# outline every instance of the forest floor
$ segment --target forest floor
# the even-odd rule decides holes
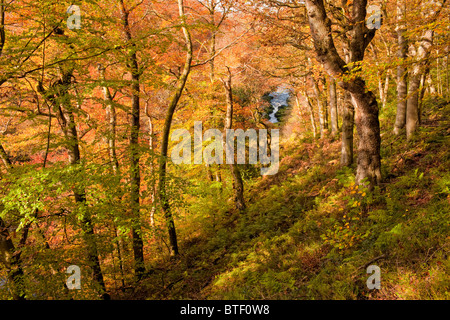
[[[214,184],[209,184],[209,191],[197,194],[191,209],[193,220],[180,231],[180,257],[176,260],[158,257],[148,264],[149,275],[131,292],[115,292],[112,296],[117,299],[444,299],[450,299],[450,260],[449,256],[450,236],[450,109],[447,101],[425,101],[423,123],[415,139],[409,142],[392,134],[393,115],[386,111],[381,112],[383,183],[372,192],[354,185],[354,168],[339,167],[340,141],[329,138],[319,140],[293,133],[283,139],[280,148],[281,159],[279,173],[273,176],[246,178],[246,193],[247,208],[245,215],[233,212],[229,198]],[[366,268],[370,265],[378,265],[381,271],[381,289],[368,290]]]

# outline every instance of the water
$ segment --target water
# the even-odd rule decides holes
[[[268,95],[272,98],[270,103],[273,108],[273,110],[271,114],[269,114],[269,121],[272,123],[276,123],[280,121],[275,116],[278,111],[280,107],[287,107],[288,105],[288,100],[290,96],[290,90],[285,87],[281,86],[277,88],[277,90]]]

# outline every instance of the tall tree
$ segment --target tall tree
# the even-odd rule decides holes
[[[345,91],[343,94],[342,103],[342,108],[343,112],[342,119],[342,133],[341,138],[342,142],[341,147],[341,158],[340,162],[342,166],[351,166],[354,162],[354,150],[353,143],[354,137],[353,133],[354,129],[354,125],[355,111],[349,92]]]
[[[418,47],[416,50],[413,45],[410,46],[412,55],[415,56],[418,61],[413,67],[409,75],[409,80],[407,104],[406,117],[406,132],[407,140],[410,140],[417,129],[419,125],[419,100],[421,79],[426,72],[428,59],[433,41],[433,30],[426,30],[422,36]]]
[[[13,242],[7,226],[2,218],[0,216],[0,261],[6,268],[7,275],[8,279],[11,284],[10,288],[13,299],[18,300],[24,300],[26,296],[24,281],[24,274],[20,255],[20,251],[16,250],[16,248]]]
[[[164,123],[161,144],[161,158],[159,166],[159,171],[158,194],[163,212],[166,220],[169,236],[169,244],[171,256],[177,256],[179,253],[175,224],[169,201],[169,197],[167,193],[166,182],[168,149],[169,137],[173,116],[186,84],[191,68],[193,57],[193,49],[191,37],[187,24],[185,13],[185,8],[183,0],[178,0],[178,9],[181,22],[181,26],[185,40],[186,50],[186,56],[184,66],[180,75],[177,81],[175,89],[171,96]]]
[[[24,274],[20,255],[20,251],[17,251],[10,234],[7,226],[0,215],[0,261],[6,268],[8,279],[11,284],[11,291],[13,299],[18,300],[24,300],[25,298]],[[7,173],[13,167],[9,157],[3,147],[0,144],[1,158],[5,165]]]
[[[126,8],[123,0],[120,0],[121,19],[126,42],[129,46],[127,62],[131,76],[131,94],[132,102],[130,120],[130,135],[129,139],[130,155],[130,176],[131,198],[131,218],[132,224],[131,229],[133,240],[133,251],[135,263],[135,275],[138,280],[142,278],[145,270],[144,262],[143,245],[140,217],[140,188],[141,184],[140,167],[139,137],[140,127],[140,78],[142,70],[140,69],[137,54],[137,48],[132,35],[130,25],[130,9]]]
[[[363,59],[366,48],[375,35],[375,29],[368,29],[365,23],[367,0],[357,0],[353,1],[350,25],[351,40],[349,45],[350,65],[346,64],[337,51],[334,41],[331,25],[331,21],[327,14],[323,0],[305,0],[311,33],[318,61],[321,62],[328,74],[338,79],[338,84],[350,93],[356,108],[356,125],[359,137],[356,182],[361,183],[367,179],[371,188],[381,182],[380,132],[380,128],[378,115],[379,111],[375,95],[368,90],[365,80],[358,74],[351,74],[352,68],[358,65]],[[341,77],[346,74],[351,75],[351,80]]]
[[[233,164],[229,164],[230,171],[232,175],[233,180],[234,200],[235,206],[237,210],[241,213],[245,212],[246,207],[244,197],[244,186],[241,174],[239,168],[236,163],[231,163]],[[226,113],[224,130],[232,130],[233,114],[233,105],[232,82],[232,76],[231,72],[228,67],[228,75],[226,80],[222,80],[226,95],[226,100],[227,108]]]
[[[112,168],[115,173],[117,173],[119,166],[116,149],[116,124],[117,122],[116,109],[114,105],[113,97],[109,89],[105,83],[105,68],[102,64],[98,64],[98,70],[100,75],[100,79],[103,85],[102,86],[103,97],[105,101],[106,105],[106,119],[108,122],[108,130],[107,137],[108,151],[110,163]]]
[[[404,63],[400,63],[397,69],[397,109],[396,118],[394,126],[394,132],[397,136],[405,126],[406,121],[407,91],[407,69]],[[398,47],[397,52],[397,58],[401,61],[406,60],[407,56],[407,49],[408,47],[405,32],[405,8],[406,4],[404,0],[397,0],[397,24],[396,28],[397,36],[397,43]]]
[[[77,127],[75,122],[74,109],[71,102],[69,89],[70,90],[72,84],[74,68],[61,64],[59,68],[60,77],[57,81],[53,82],[49,88],[45,89],[42,82],[39,81],[38,90],[46,101],[51,104],[57,116],[58,121],[66,139],[66,147],[68,154],[69,164],[75,168],[80,165],[81,157]],[[109,295],[106,290],[103,274],[101,269],[97,243],[91,216],[88,206],[86,204],[86,192],[82,186],[76,186],[73,191],[76,205],[80,215],[80,221],[83,232],[83,237],[87,247],[89,261],[93,271],[94,279],[97,283],[100,289],[100,293],[103,299],[109,299]]]
[[[329,85],[328,90],[329,95],[330,111],[331,133],[331,134],[334,138],[337,135],[338,131],[338,114],[337,101],[336,82],[334,78],[330,76],[329,77],[328,81]]]
[[[109,160],[112,170],[114,174],[119,174],[119,162],[117,157],[116,146],[117,117],[116,112],[116,108],[113,101],[114,97],[111,93],[110,90],[106,84],[105,71],[106,68],[100,63],[97,66],[99,73],[102,86],[103,98],[105,100],[106,108],[106,119],[108,123],[108,129],[106,137],[108,148]],[[124,272],[122,254],[123,242],[120,237],[116,244],[116,249],[118,257],[119,263],[119,267],[122,277],[121,279],[123,287],[125,285],[124,278]],[[114,235],[115,239],[118,235],[116,224],[113,220],[112,224]]]

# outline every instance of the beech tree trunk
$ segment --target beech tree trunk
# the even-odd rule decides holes
[[[232,163],[234,164],[229,164],[230,171],[232,175],[233,180],[234,200],[235,206],[237,210],[241,213],[245,212],[246,207],[244,197],[244,186],[241,174],[239,169],[236,163]],[[233,109],[232,84],[232,78],[230,70],[228,70],[228,76],[227,80],[223,80],[223,84],[225,89],[226,97],[227,109],[225,121],[225,133],[227,129],[232,129]]]
[[[327,118],[326,120],[327,114],[326,105],[323,103],[321,95],[318,84],[318,82],[311,73],[308,76],[308,77],[312,85],[313,91],[314,96],[316,100],[317,107],[319,118],[319,130],[320,138],[324,138],[324,133],[327,128]],[[311,65],[311,62],[309,58],[308,61],[309,65]]]
[[[6,268],[8,280],[11,284],[10,289],[14,300],[25,300],[25,289],[23,281],[23,277],[24,275],[22,267],[22,262],[20,256],[20,251],[17,253],[13,242],[11,236],[3,219],[0,216],[0,261]],[[5,13],[6,5],[4,0],[0,0],[0,58],[6,41],[5,26]],[[7,153],[2,144],[0,144],[0,157],[8,173],[12,168],[12,163]],[[0,79],[0,86],[7,80],[5,79]]]
[[[130,119],[130,135],[129,139],[130,155],[130,166],[131,220],[131,228],[135,269],[135,275],[137,280],[141,279],[145,271],[143,248],[143,242],[141,233],[140,210],[140,186],[141,182],[140,173],[139,134],[140,128],[140,73],[141,73],[138,62],[135,43],[134,45],[129,24],[129,11],[125,8],[123,0],[120,0],[123,29],[125,35],[126,41],[131,43],[129,51],[128,60],[129,70],[131,74],[131,87],[132,105]]]
[[[389,80],[390,78],[389,71],[386,71],[386,74],[383,82],[383,79],[381,75],[379,77],[379,85],[378,83],[379,89],[379,94],[382,108],[385,108],[387,101],[388,92],[389,86]]]
[[[12,164],[7,153],[6,152],[2,144],[0,144],[0,157],[3,163],[6,168],[7,172],[8,171],[12,168]]]
[[[313,81],[314,95],[315,95],[318,108],[319,116],[319,120],[320,138],[324,138],[325,131],[327,128],[327,109],[325,104],[323,103],[317,81],[314,78]]]
[[[24,276],[20,254],[20,250],[16,250],[11,238],[10,234],[3,219],[0,217],[0,262],[5,266],[9,283],[11,283],[10,288],[13,300],[25,300],[25,295]]]
[[[108,122],[108,129],[107,138],[109,158],[112,170],[115,174],[119,173],[119,164],[116,152],[116,113],[113,98],[110,92],[108,87],[106,85],[102,85],[102,89],[105,102],[106,100],[106,119]],[[119,269],[121,273],[121,278],[122,286],[125,286],[124,277],[123,258],[122,260],[123,242],[120,236],[119,237],[117,227],[114,221],[111,221],[114,233],[114,237],[118,237],[119,240],[116,243],[116,249],[118,257],[119,263]],[[105,68],[100,64],[98,64],[98,70],[100,74],[100,78],[104,83],[105,79]]]
[[[429,63],[427,63],[425,72],[422,74],[420,82],[420,89],[419,96],[418,101],[419,99],[418,106],[418,112],[419,118],[418,120],[419,126],[422,122],[422,117],[421,119],[422,111],[423,101],[425,94],[425,93],[427,86],[427,79],[429,75],[430,69]]]
[[[426,30],[422,36],[419,46],[416,51],[414,46],[410,46],[411,55],[415,56],[417,61],[410,72],[407,104],[406,121],[406,134],[407,140],[410,140],[417,129],[419,125],[419,106],[420,86],[422,77],[426,70],[427,60],[429,56],[433,40],[434,30]]]
[[[340,78],[338,84],[351,94],[356,110],[356,125],[359,137],[356,182],[361,185],[365,179],[369,182],[369,188],[372,188],[381,181],[380,136],[380,130],[378,116],[378,105],[374,94],[368,90],[365,82],[359,75],[355,75],[351,82]],[[308,18],[317,58],[329,75],[338,78],[343,74],[351,72],[351,68],[339,55],[335,46],[331,28],[331,22],[327,15],[323,0],[305,0]],[[352,26],[350,31],[351,35],[349,46],[350,61],[354,64],[363,60],[365,51],[375,34],[375,29],[368,29],[365,23],[367,0],[354,0],[351,13]]]
[[[113,99],[108,87],[106,85],[102,85],[102,90],[105,102],[106,102],[106,119],[108,122],[108,132],[107,136],[108,150],[111,166],[114,172],[118,172],[119,165],[116,153],[116,111],[114,106]],[[105,79],[105,69],[100,63],[98,66],[98,70],[100,74],[100,78],[104,83]]]
[[[387,99],[389,86],[389,82],[390,74],[389,70],[385,70],[385,75],[379,68],[379,64],[378,51],[376,47],[372,44],[370,44],[374,55],[375,63],[378,69],[377,75],[378,79],[378,88],[379,96],[381,103],[383,109],[386,105]],[[389,59],[390,55],[390,49],[391,48],[387,47],[387,56]],[[387,44],[385,41],[385,45],[387,46]]]
[[[329,86],[328,93],[329,91],[330,111],[331,133],[331,134],[334,138],[338,133],[338,117],[337,100],[336,87],[336,83],[334,78],[330,76],[329,79]]]
[[[353,141],[354,115],[355,113],[353,104],[352,104],[350,95],[348,92],[344,92],[343,103],[343,113],[342,134],[341,157],[341,166],[352,166],[354,157],[353,148]]]
[[[407,68],[401,63],[397,68],[397,109],[396,118],[394,126],[394,134],[399,135],[401,131],[405,126],[406,122],[407,94],[408,90],[407,79]],[[397,41],[398,45],[397,56],[398,59],[403,62],[407,57],[408,50],[408,46],[407,41],[405,35],[406,30],[404,25],[405,13],[406,13],[404,0],[397,4]]]
[[[216,55],[216,34],[215,13],[215,5],[214,1],[211,1],[208,9],[210,14],[210,23],[213,28],[210,43],[210,57],[211,57],[209,62],[210,70],[210,79],[211,83],[213,83],[215,78],[215,60],[214,56]]]
[[[153,157],[154,148],[153,137],[153,125],[151,117],[148,106],[148,102],[146,105],[145,112],[146,115],[148,120],[149,130],[148,135],[149,133],[149,148],[152,152],[151,156]],[[156,211],[156,195],[157,197],[156,183],[153,183],[151,196],[152,206],[150,213],[150,223],[153,228],[155,225],[154,215]],[[154,174],[154,170],[155,170],[153,162],[153,160],[151,160],[150,167],[152,174]]]
[[[351,95],[356,107],[356,112],[355,123],[358,130],[358,151],[356,181],[360,183],[366,178],[370,186],[378,185],[381,181],[381,163],[380,150],[381,140],[380,136],[379,113],[377,101],[375,95],[370,91],[366,92],[361,90],[360,92],[352,92]]]
[[[186,21],[185,17],[183,0],[178,0],[179,13],[182,23],[182,28],[186,43],[186,60],[181,75],[177,81],[177,85],[173,94],[167,111],[162,135],[161,148],[161,159],[159,167],[159,174],[158,195],[161,202],[161,206],[164,213],[167,224],[169,236],[169,240],[170,256],[177,256],[179,253],[175,225],[166,189],[166,179],[167,161],[169,136],[173,115],[180,99],[190,72],[193,55],[192,40],[189,32],[186,26]]]
[[[310,98],[307,92],[307,90],[305,90],[304,94],[307,106],[309,110],[310,115],[310,119],[313,135],[314,138],[316,138],[317,133],[317,129],[314,114],[314,109],[311,103]]]

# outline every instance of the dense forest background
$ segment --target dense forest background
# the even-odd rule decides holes
[[[449,10],[447,1],[391,0],[106,0],[102,1],[0,0],[0,295],[0,299],[450,299],[450,205]],[[201,122],[203,129],[267,130],[273,143],[275,130],[279,130],[279,168],[274,175],[260,175],[267,163],[245,164],[215,163],[174,164],[171,155],[179,141],[170,136],[178,128],[194,133],[195,122]],[[366,285],[368,265],[381,267],[381,287],[372,291]],[[81,276],[79,289],[68,286],[68,266],[78,266]]]

